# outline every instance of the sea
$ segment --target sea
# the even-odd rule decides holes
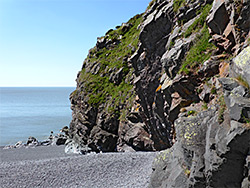
[[[55,134],[59,133],[60,129],[65,126],[69,126],[71,119],[71,113],[69,95],[76,89],[73,87],[0,87],[0,146],[12,145],[19,141],[27,142],[27,137],[32,136],[40,140],[44,140],[48,138],[52,130]]]

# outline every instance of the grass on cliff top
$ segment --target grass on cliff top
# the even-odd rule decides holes
[[[123,57],[130,57],[133,52],[132,48],[137,49],[140,30],[136,28],[138,27],[142,20],[142,15],[137,15],[131,19],[127,22],[132,25],[129,30],[126,31],[122,30],[122,26],[117,28],[117,30],[112,30],[108,32],[105,36],[107,40],[110,39],[114,41],[118,40],[118,37],[122,36],[119,43],[108,48],[103,48],[98,51],[94,48],[91,53],[92,54],[87,57],[90,63],[95,61],[101,64],[101,68],[96,76],[94,75],[84,69],[82,69],[80,77],[81,80],[84,84],[84,88],[88,94],[88,102],[90,105],[97,106],[104,103],[109,104],[109,109],[110,113],[116,113],[116,108],[122,104],[126,106],[128,102],[134,95],[132,91],[133,85],[125,82],[126,77],[130,76],[132,74],[132,70],[128,66],[127,61],[123,61]],[[119,68],[123,67],[123,79],[121,83],[117,85],[109,81],[109,72],[104,72],[113,67]]]
[[[142,16],[140,15],[136,15],[136,16],[130,19],[127,23],[132,24],[132,26],[128,31],[124,33],[124,32],[121,25],[117,30],[110,31],[106,36],[107,40],[117,41],[119,36],[122,36],[122,40],[121,38],[120,43],[110,48],[104,48],[97,51],[91,53],[95,53],[97,57],[88,57],[91,62],[97,61],[97,62],[101,63],[105,67],[107,66],[111,68],[115,67],[119,68],[118,69],[122,67],[127,68],[126,64],[123,64],[122,59],[123,61],[123,57],[127,57],[132,55],[133,51],[133,48],[137,48],[139,37],[140,30],[137,29],[138,25],[140,24],[142,20]]]
[[[213,5],[208,4],[200,10],[201,12],[201,13],[200,17],[196,19],[193,23],[193,24],[190,25],[183,35],[185,38],[189,37],[192,33],[196,33],[197,32],[204,26],[205,22],[210,10],[211,10],[212,6]]]
[[[207,60],[208,60],[211,55],[211,50],[214,49],[214,45],[208,42],[211,37],[209,33],[208,28],[206,25],[204,25],[199,35],[197,36],[195,44],[193,45],[187,54],[185,59],[180,69],[179,73],[185,72],[187,75],[190,71],[191,70],[198,66],[196,65],[202,64]]]

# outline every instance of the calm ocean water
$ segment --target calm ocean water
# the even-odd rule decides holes
[[[29,136],[33,136],[40,140],[45,140],[50,134],[51,129],[56,133],[64,126],[69,124],[71,120],[71,114],[69,97],[70,93],[76,88],[70,87],[59,87],[55,88],[51,87],[21,87],[17,88],[11,87],[0,87],[0,146],[11,144],[14,144],[18,141],[26,141]]]

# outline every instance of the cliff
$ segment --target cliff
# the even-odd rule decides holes
[[[110,30],[102,37],[98,38],[96,46],[89,51],[88,57],[84,60],[82,69],[77,76],[77,87],[70,97],[73,111],[69,134],[72,140],[68,141],[68,150],[73,149],[83,153],[91,151],[99,152],[116,151],[136,151],[163,150],[154,161],[150,187],[249,187],[250,143],[250,67],[250,0],[237,1],[215,0],[216,1],[153,0],[145,12],[132,18],[114,30]]]

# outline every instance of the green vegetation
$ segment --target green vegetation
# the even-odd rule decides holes
[[[187,115],[193,115],[197,113],[196,111],[192,110],[191,110],[187,112]]]
[[[196,19],[192,25],[190,25],[183,35],[186,38],[192,34],[192,33],[196,33],[197,32],[204,26],[205,22],[210,10],[211,10],[212,6],[213,5],[207,4],[206,6],[201,9],[201,13],[200,17]]]
[[[211,90],[211,94],[217,94],[217,92],[215,86],[212,86]]]
[[[187,29],[181,36],[186,38],[188,37],[193,33],[197,33],[197,36],[195,40],[195,45],[193,45],[187,54],[184,60],[180,69],[179,73],[183,73],[183,72],[187,74],[191,71],[189,70],[195,69],[198,65],[203,63],[207,60],[208,60],[211,55],[211,50],[214,49],[214,45],[208,42],[211,37],[209,33],[208,28],[205,21],[211,9],[212,5],[208,4],[207,5],[203,7],[198,11],[201,12],[200,17],[195,20]]]
[[[240,0],[233,0],[235,4],[236,8],[236,12],[239,16],[243,7],[242,1]]]
[[[185,3],[185,0],[174,0],[173,4],[173,8],[174,12],[177,12],[181,6],[182,7]]]
[[[203,111],[204,110],[207,110],[208,108],[207,102],[206,104],[205,102],[202,106]]]
[[[214,45],[208,42],[211,36],[210,35],[208,31],[208,29],[206,25],[204,25],[200,33],[197,37],[196,40],[195,45],[191,47],[191,48],[187,54],[185,59],[184,62],[183,62],[180,70],[179,73],[184,72],[187,74],[191,71],[189,70],[196,68],[199,64],[203,64],[206,60],[208,60],[211,55],[212,52],[211,51],[214,47]]]
[[[175,41],[171,40],[169,47],[169,49],[167,50],[169,50],[175,45]]]
[[[125,83],[124,81],[120,84],[117,86],[113,83],[110,82],[107,77],[102,77],[98,75],[93,75],[89,73],[86,73],[87,76],[88,74],[88,79],[92,81],[91,82],[87,82],[85,86],[86,87],[85,89],[91,94],[89,97],[89,101],[87,101],[91,104],[97,104],[106,102],[107,96],[112,96],[112,98],[115,102],[115,104],[122,103],[124,103],[127,97],[128,93],[132,88],[134,86]]]
[[[184,173],[188,178],[190,175],[191,171],[189,169],[185,169],[184,172]]]
[[[139,32],[140,32],[137,28],[140,23],[142,19],[142,15],[137,15],[128,21],[129,27],[123,25],[119,27],[115,30],[111,30],[107,33],[105,37],[106,41],[111,41],[109,46],[98,50],[95,48],[91,49],[87,58],[88,63],[92,63],[96,62],[100,64],[100,69],[97,74],[93,74],[89,72],[88,73],[84,67],[82,70],[80,76],[80,82],[84,84],[84,89],[88,95],[86,96],[89,104],[97,107],[101,104],[105,103],[108,108],[108,112],[120,115],[119,106],[122,105],[128,106],[132,103],[134,96],[132,91],[133,85],[127,82],[126,78],[130,77],[132,73],[132,68],[129,68],[127,62],[122,59],[125,57],[130,57],[135,49],[137,48],[138,42]],[[123,77],[121,83],[118,85],[108,80],[110,75],[109,70],[115,67],[117,71],[123,66]]]
[[[221,94],[221,96],[219,98],[219,103],[220,107],[219,105],[218,117],[218,121],[220,124],[223,123],[224,119],[224,113],[226,109],[226,106],[223,94]]]
[[[127,23],[133,25],[128,30],[124,27],[122,26],[117,29],[118,30],[113,30],[111,31],[105,36],[106,40],[110,40],[114,42],[119,40],[119,44],[111,46],[110,48],[103,48],[98,51],[94,48],[92,54],[96,54],[96,56],[91,56],[87,58],[91,61],[89,62],[95,62],[95,61],[102,64],[102,69],[103,69],[107,66],[111,68],[115,67],[119,68],[123,67],[128,70],[127,63],[123,63],[122,58],[125,57],[131,56],[133,52],[133,48],[137,48],[139,35],[140,30],[137,30],[138,25],[141,23],[142,17],[141,15],[136,15],[135,17],[131,18]],[[117,39],[120,37],[122,36],[121,40]]]
[[[245,117],[242,113],[242,115],[244,123],[250,124],[248,123],[250,123],[250,119]]]
[[[202,90],[201,88],[197,88],[196,90],[197,94],[199,94],[203,91]]]
[[[236,77],[237,82],[241,85],[248,89],[248,91],[250,91],[250,87],[247,81],[240,75]]]

